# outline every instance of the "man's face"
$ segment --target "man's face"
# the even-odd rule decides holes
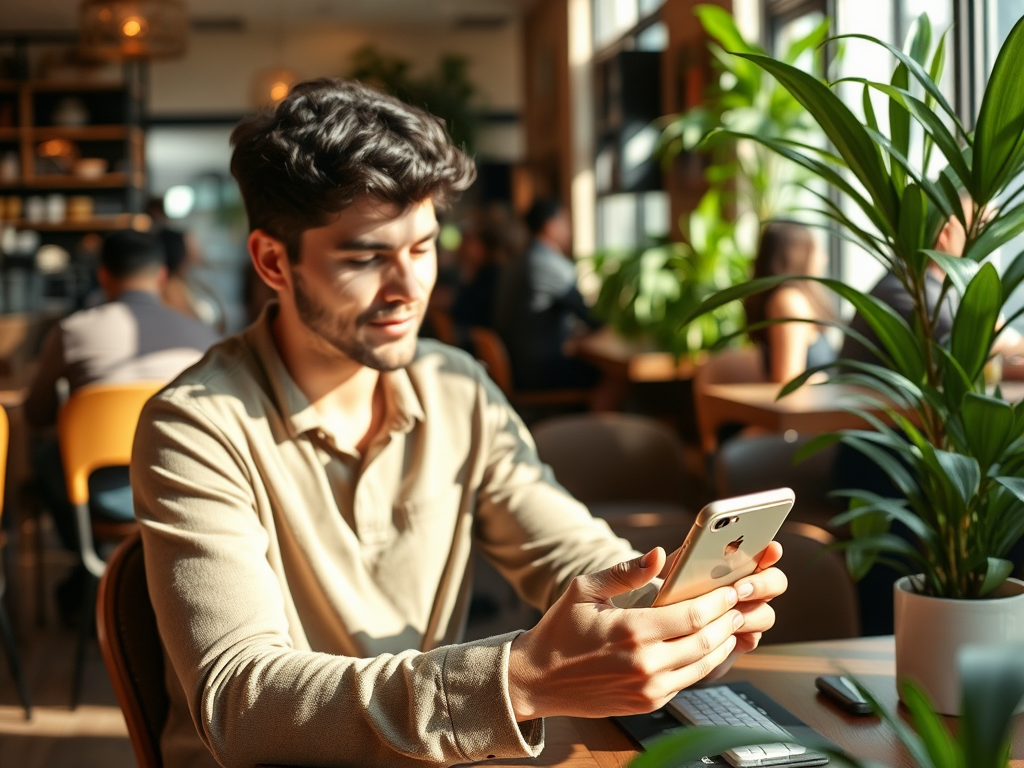
[[[417,336],[436,277],[436,240],[438,229],[433,203],[429,198],[404,210],[362,197],[325,226],[303,231],[299,263],[292,265],[294,303],[301,321],[313,332],[343,354],[364,366],[383,371],[393,370],[409,365],[415,353]]]

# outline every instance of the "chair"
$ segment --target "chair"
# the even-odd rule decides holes
[[[470,328],[470,337],[476,356],[484,365],[492,379],[516,408],[587,405],[592,395],[592,390],[581,388],[568,388],[564,389],[519,391],[514,390],[512,372],[507,350],[500,336],[493,330],[481,327]]]
[[[787,521],[775,538],[783,547],[784,555],[778,566],[787,574],[789,585],[787,592],[771,601],[776,613],[776,625],[764,636],[763,643],[770,644],[816,641],[860,636],[859,605],[856,587],[847,571],[844,558],[834,551],[826,549],[836,540],[827,531],[810,524]]]
[[[88,573],[75,667],[72,696],[72,708],[77,707],[84,668],[85,652],[92,629],[90,608],[95,596],[96,581],[103,576],[106,564],[96,551],[95,539],[118,541],[131,534],[137,527],[134,522],[116,522],[93,519],[89,507],[89,476],[99,468],[130,465],[133,439],[141,411],[147,400],[164,386],[165,382],[144,381],[120,384],[97,384],[83,387],[73,393],[58,415],[57,431],[69,500],[75,509],[80,558]]]
[[[718,429],[732,420],[732,415],[717,408],[714,402],[709,400],[705,393],[708,386],[718,384],[763,382],[767,380],[762,353],[756,348],[727,349],[711,357],[696,371],[693,382],[693,389],[698,428],[702,449],[707,456],[713,455],[718,448]]]
[[[551,418],[537,424],[532,431],[540,459],[551,466],[558,481],[578,499],[587,505],[595,516],[605,519],[616,533],[631,542],[636,549],[646,551],[660,545],[670,551],[681,543],[693,521],[693,515],[684,508],[687,494],[682,448],[674,433],[660,422],[641,416],[613,413],[592,413]]]
[[[111,556],[99,585],[96,613],[98,639],[106,668],[125,719],[139,768],[161,768],[160,737],[168,714],[169,704],[164,681],[164,662],[156,620],[148,593],[141,535],[136,531],[123,541]]]
[[[6,652],[11,675],[18,688],[26,719],[31,719],[31,702],[23,668],[11,624],[2,601],[6,586],[3,568],[0,568],[0,636]],[[0,518],[2,518],[10,426],[6,410],[0,406]],[[2,530],[0,532],[0,546],[4,544]]]
[[[832,473],[839,447],[834,445],[819,451],[798,464],[794,464],[794,456],[811,438],[802,436],[790,441],[784,435],[768,434],[751,437],[737,437],[721,446],[716,456],[714,471],[716,488],[719,497],[728,497],[763,491],[785,486],[793,489],[796,494],[796,504],[788,519],[827,527],[831,518],[842,511],[842,505],[827,495],[832,489]]]

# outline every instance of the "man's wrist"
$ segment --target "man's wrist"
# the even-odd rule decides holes
[[[508,677],[507,681],[509,696],[516,722],[521,723],[538,717],[532,694],[532,664],[529,657],[528,647],[530,631],[526,631],[514,638],[510,647],[508,663]]]

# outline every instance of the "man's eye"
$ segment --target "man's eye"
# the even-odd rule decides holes
[[[375,262],[377,258],[377,254],[369,254],[347,259],[348,264],[356,266],[368,266]]]

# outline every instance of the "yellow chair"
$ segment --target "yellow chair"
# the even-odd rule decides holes
[[[11,674],[18,688],[27,719],[31,718],[31,703],[23,669],[18,652],[12,628],[4,607],[2,600],[6,585],[4,578],[4,569],[0,567],[0,637],[5,647]],[[9,422],[6,410],[0,407],[0,518],[2,518],[8,448],[9,442]],[[0,545],[3,545],[2,535],[0,531]]]
[[[166,382],[145,381],[120,384],[96,384],[80,388],[73,393],[58,415],[58,438],[69,500],[75,509],[80,558],[89,575],[83,608],[73,684],[72,707],[76,706],[79,698],[86,648],[93,629],[93,612],[97,582],[104,574],[106,563],[97,553],[95,539],[120,541],[136,530],[136,523],[93,520],[89,508],[89,476],[100,468],[129,465],[135,431],[143,406]]]

